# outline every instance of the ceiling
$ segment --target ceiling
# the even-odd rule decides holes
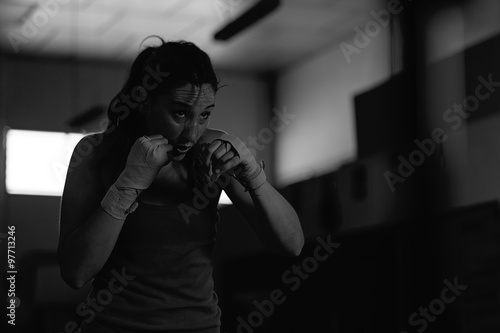
[[[184,39],[195,43],[208,53],[217,67],[243,71],[264,71],[282,68],[347,37],[354,38],[353,26],[365,24],[371,18],[370,11],[382,8],[379,1],[367,0],[282,0],[280,6],[272,13],[227,41],[215,41],[213,34],[254,4],[254,0],[0,0],[0,45],[2,52],[41,56],[55,55],[85,57],[128,62],[133,60],[141,48],[141,43],[147,36],[158,35],[168,40]],[[142,46],[154,43],[155,39],[148,39]]]

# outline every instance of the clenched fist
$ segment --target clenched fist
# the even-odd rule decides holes
[[[156,177],[160,169],[171,161],[171,153],[173,146],[169,144],[167,139],[159,135],[143,136],[136,140],[129,153],[125,168],[118,178],[114,185],[118,188],[130,188],[139,190],[143,190],[149,187]]]
[[[262,185],[266,180],[265,174],[263,168],[263,163],[259,164],[246,146],[238,137],[229,135],[224,133],[205,147],[200,159],[202,164],[208,172],[208,176],[214,181],[218,178],[221,173],[228,171],[233,174],[240,183],[247,189],[254,189]]]

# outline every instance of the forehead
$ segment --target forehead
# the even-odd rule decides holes
[[[208,84],[204,84],[200,86],[195,85],[191,84],[187,84],[172,90],[165,96],[168,102],[175,102],[185,104],[192,106],[198,103],[205,104],[213,104],[215,99],[215,94],[212,87]]]

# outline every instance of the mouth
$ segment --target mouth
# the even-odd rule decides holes
[[[181,154],[185,154],[191,149],[193,145],[176,145],[174,149],[176,153]]]

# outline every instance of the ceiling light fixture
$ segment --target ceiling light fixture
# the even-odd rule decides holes
[[[267,15],[279,6],[280,0],[260,0],[252,7],[237,18],[229,23],[219,31],[215,33],[214,38],[217,40],[221,40],[225,41],[247,28],[254,23]]]

